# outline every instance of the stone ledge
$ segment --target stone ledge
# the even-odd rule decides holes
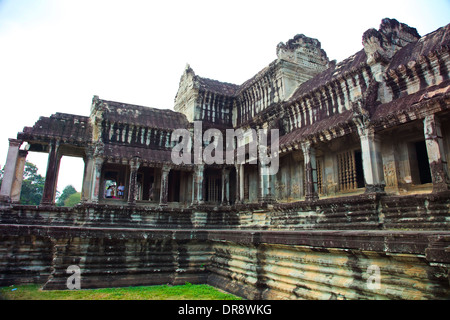
[[[222,207],[202,206],[186,208],[171,208],[105,205],[101,204],[82,204],[73,208],[30,206],[13,204],[7,207],[0,208],[0,223],[5,224],[76,226],[107,228],[122,228],[189,229],[194,229],[277,230],[390,230],[396,229],[415,230],[449,230],[450,221],[447,216],[450,209],[450,192],[403,196],[361,195],[317,200],[312,202],[303,201],[289,204],[280,203],[269,206],[265,205],[250,204]]]
[[[162,284],[207,283],[250,299],[325,299],[332,298],[332,292],[339,292],[348,299],[419,299],[444,298],[448,296],[448,270],[450,266],[450,231],[344,230],[326,231],[316,230],[296,231],[241,230],[126,228],[109,228],[64,226],[0,224],[0,237],[4,247],[0,259],[0,284],[6,285],[30,282],[41,283],[46,280],[44,289],[66,289],[67,269],[68,265],[79,265],[82,270],[83,288],[91,288]],[[366,289],[367,267],[373,263],[383,269],[383,288],[379,293]]]
[[[144,228],[109,228],[62,226],[28,225],[12,225],[2,224],[0,228],[0,233],[4,235],[15,235],[20,236],[27,235],[46,236],[57,239],[62,238],[72,238],[76,237],[87,238],[132,239],[151,239],[185,241],[233,242],[243,244],[257,245],[262,244],[272,244],[302,246],[327,249],[332,248],[379,252],[389,254],[411,254],[424,256],[432,262],[441,263],[450,263],[450,231],[409,231],[365,230],[342,230],[324,231],[320,230],[282,231],[252,230],[235,230],[181,229],[167,230]]]

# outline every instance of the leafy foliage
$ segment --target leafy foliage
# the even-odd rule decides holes
[[[45,178],[38,174],[38,168],[32,163],[27,161],[25,165],[24,173],[24,177],[22,185],[21,198],[20,200],[22,204],[29,205],[39,205],[41,201],[43,193],[45,181]]]
[[[81,193],[79,192],[78,192],[71,194],[64,202],[64,206],[68,207],[72,207],[80,203],[81,199]]]
[[[71,185],[69,185],[65,187],[58,199],[56,203],[56,205],[61,207],[63,206],[67,206],[65,203],[67,199],[69,199],[70,196],[77,193],[77,190]]]

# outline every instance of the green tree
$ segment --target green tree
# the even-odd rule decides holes
[[[72,194],[65,200],[64,205],[64,206],[68,207],[72,207],[80,203],[81,199],[81,193],[79,192],[75,192],[77,193]]]
[[[77,190],[71,185],[69,185],[65,187],[58,199],[56,203],[57,206],[65,206],[65,201],[72,195],[77,193]]]
[[[21,196],[20,200],[22,204],[29,205],[39,205],[41,201],[43,193],[45,181],[45,178],[38,174],[38,168],[33,163],[26,161],[24,172],[24,177],[22,185]]]

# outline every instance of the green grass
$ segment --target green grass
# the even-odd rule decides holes
[[[24,285],[5,287],[0,287],[0,299],[9,300],[241,300],[241,298],[235,296],[221,291],[213,287],[206,285],[193,285],[187,282],[185,285],[175,286],[164,285],[160,286],[114,288],[101,289],[42,291],[40,285]]]

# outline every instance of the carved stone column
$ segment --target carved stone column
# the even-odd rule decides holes
[[[270,173],[270,168],[266,167],[265,166],[266,174],[264,178],[265,184],[264,197],[264,201],[269,204],[274,203],[276,202],[273,194],[272,191],[271,185],[272,181],[272,176]]]
[[[229,174],[230,170],[224,167],[222,170],[222,205],[228,205],[229,203]]]
[[[258,161],[258,166],[257,164],[258,170],[258,178],[257,176],[258,182],[257,184],[258,188],[258,194],[257,199],[258,197],[258,203],[260,203],[260,204],[264,202],[264,171],[265,169],[263,164],[261,164],[261,161]]]
[[[84,168],[84,172],[82,188],[81,195],[81,201],[84,202],[91,201],[92,189],[91,190],[92,185],[92,181],[94,164],[94,151],[92,147],[88,147],[86,151],[86,154],[83,160],[85,165]]]
[[[264,171],[263,165],[261,162],[262,157],[261,155],[264,151],[264,146],[261,145],[260,137],[263,129],[262,129],[258,127],[256,128],[257,132],[257,153],[258,157],[257,168],[258,172],[257,183],[258,190],[257,188],[257,195],[258,203],[262,203],[264,199],[264,178],[263,169]]]
[[[259,203],[262,203],[266,201],[267,189],[267,173],[268,169],[267,166],[259,162],[258,165],[258,169],[259,175],[258,180],[259,178],[258,200]]]
[[[382,158],[380,148],[380,141],[372,127],[360,121],[356,123],[361,145],[362,159],[365,183],[366,189],[366,193],[371,193],[375,192],[380,193],[384,193],[385,184]]]
[[[99,199],[100,189],[101,175],[104,159],[100,157],[96,157],[95,159],[94,157],[94,165],[92,177],[92,188],[91,186],[92,193],[91,198],[92,202],[97,203],[98,203]]]
[[[165,166],[164,165],[162,169],[161,180],[161,187],[160,202],[160,206],[166,206],[168,201],[168,191],[169,183],[168,179],[170,171],[170,167]]]
[[[58,176],[61,157],[59,153],[59,141],[52,141],[49,145],[49,153],[45,181],[42,200],[41,201],[41,205],[55,205],[55,198]]]
[[[450,181],[447,169],[447,162],[445,156],[440,120],[433,114],[425,117],[424,122],[424,129],[425,139],[433,185],[433,192],[445,191],[450,190]]]
[[[24,150],[19,150],[18,158],[17,160],[15,173],[15,177],[13,183],[11,194],[11,201],[14,203],[20,203],[21,191],[22,187],[24,170],[26,161],[26,158],[28,154],[28,151]]]
[[[316,154],[315,150],[311,145],[310,141],[304,141],[301,145],[304,157],[305,182],[305,201],[313,201],[318,199],[317,173],[316,160]]]
[[[196,165],[193,174],[193,203],[191,204],[195,205],[199,204],[203,202],[203,192],[202,192],[204,176],[204,165]]]
[[[22,143],[22,141],[14,139],[9,139],[9,148],[5,165],[4,170],[3,179],[0,192],[0,201],[7,202],[11,202],[11,194],[16,173],[16,168],[17,162],[19,155],[19,149]]]
[[[241,196],[240,187],[240,173],[242,169],[242,165],[240,164],[236,164],[235,169],[236,167],[236,193],[235,197],[236,197],[235,203],[238,204],[240,204],[242,200]]]
[[[130,177],[129,184],[128,201],[128,205],[135,205],[136,203],[137,182],[137,176],[140,165],[140,161],[136,161],[131,163],[130,168]]]
[[[245,167],[243,163],[241,166],[240,164],[239,177],[238,181],[239,185],[240,199],[240,203],[244,203],[245,201]]]

